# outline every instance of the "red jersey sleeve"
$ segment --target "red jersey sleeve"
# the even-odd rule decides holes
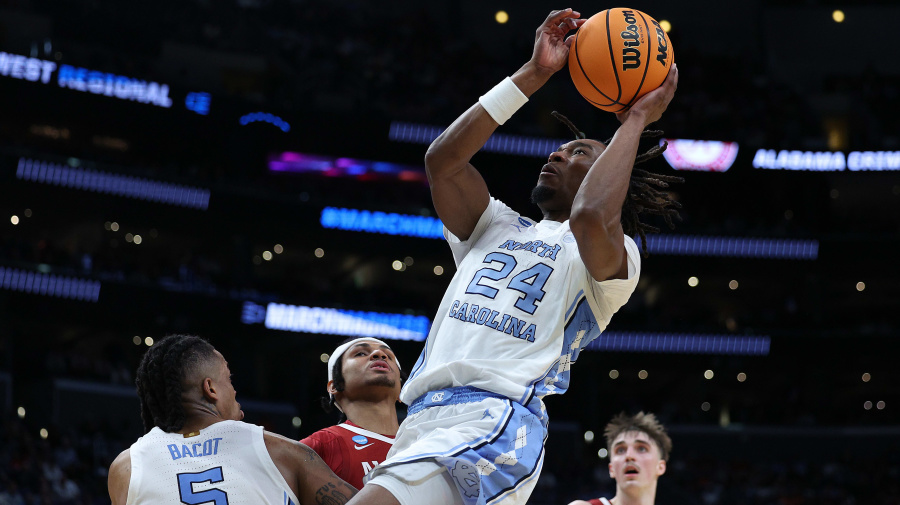
[[[344,474],[344,462],[341,439],[327,428],[318,431],[299,441],[308,446],[316,452],[336,475],[341,476]]]

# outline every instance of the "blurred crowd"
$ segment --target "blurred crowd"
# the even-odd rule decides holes
[[[8,417],[0,425],[0,505],[96,505],[109,503],[106,487],[107,468],[118,453],[132,443],[109,426],[51,427],[47,437],[42,437],[37,427],[28,422]]]

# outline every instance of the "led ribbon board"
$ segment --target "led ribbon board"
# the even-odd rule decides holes
[[[53,163],[25,158],[19,158],[16,175],[18,179],[77,189],[92,191],[167,204],[206,210],[209,202],[210,191],[191,187],[154,181],[133,177],[71,167]]]
[[[544,158],[572,139],[556,139],[494,133],[482,149],[487,152]],[[393,141],[428,145],[442,133],[445,128],[436,126],[399,122],[391,122],[389,133],[389,139]]]
[[[770,351],[770,337],[766,336],[705,335],[699,334],[659,333],[612,332],[607,331],[602,333],[585,348],[589,350],[631,352],[738,355],[763,356],[768,355]]]
[[[900,170],[900,151],[851,151],[846,156],[843,152],[835,151],[811,151],[759,149],[756,153],[753,160],[753,167],[759,169],[801,171],[893,171]]]
[[[661,146],[665,141],[669,145],[662,155],[672,168],[679,170],[689,170],[715,172],[725,172],[734,164],[738,151],[738,144],[734,142],[728,142],[682,139],[667,139],[659,141]]]
[[[409,215],[343,208],[325,207],[321,213],[320,222],[323,228],[343,230],[427,238],[443,239],[443,226],[440,220],[433,217]]]
[[[367,337],[399,340],[422,341],[426,339],[431,323],[427,317],[403,314],[357,311],[329,308],[299,306],[275,303],[269,303],[266,307],[247,301],[243,307],[241,320],[245,324],[263,323],[265,327],[269,329],[307,333]]]
[[[647,247],[650,253],[676,255],[753,258],[816,260],[818,254],[819,242],[814,240],[768,239],[654,234],[648,238]],[[443,239],[443,225],[439,219],[431,217],[399,214],[345,208],[325,207],[321,213],[320,222],[323,228],[437,239]],[[636,236],[635,241],[641,247],[641,238]]]
[[[101,286],[101,282],[59,276],[57,275],[29,272],[11,268],[0,267],[0,288],[13,291],[84,301],[97,302],[99,297]]]
[[[656,254],[753,258],[813,260],[817,259],[819,244],[817,240],[810,240],[760,239],[745,238],[690,236],[655,234],[647,238],[647,251]],[[636,236],[635,241],[641,249],[641,238]]]

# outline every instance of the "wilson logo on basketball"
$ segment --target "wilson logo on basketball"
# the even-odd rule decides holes
[[[638,48],[642,43],[643,38],[635,16],[633,11],[627,10],[623,10],[624,19],[627,24],[626,29],[620,33],[624,46],[622,49],[623,60],[622,61],[623,71],[640,67],[641,52]]]
[[[668,46],[666,33],[655,19],[651,19],[656,31],[658,44],[658,53],[656,58],[658,62],[665,67],[666,66]]]

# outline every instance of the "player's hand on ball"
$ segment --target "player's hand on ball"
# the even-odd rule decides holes
[[[616,114],[619,121],[624,124],[628,118],[637,115],[643,117],[644,127],[659,120],[674,96],[675,91],[678,83],[678,72],[677,65],[673,63],[663,84],[659,87],[643,96],[627,110]]]
[[[536,34],[533,53],[531,61],[540,69],[549,73],[554,73],[564,67],[568,59],[569,46],[572,42],[572,36],[566,37],[569,32],[576,29],[587,20],[580,19],[580,14],[570,8],[551,12],[542,25],[537,29]]]

